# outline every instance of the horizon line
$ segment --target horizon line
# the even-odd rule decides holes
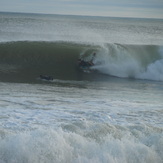
[[[105,16],[101,15],[87,15],[73,14],[68,14],[54,13],[49,13],[35,12],[26,12],[12,11],[0,11],[0,13],[6,13],[21,14],[28,14],[43,15],[52,15],[67,16],[79,16],[83,17],[81,16],[85,17],[83,16],[88,17],[96,17],[111,18],[122,18],[126,19],[124,18],[129,19],[150,19],[163,20],[163,18],[155,17],[149,18],[151,17],[132,17],[118,16],[109,16],[103,15]]]

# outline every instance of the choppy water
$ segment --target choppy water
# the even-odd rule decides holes
[[[12,14],[0,13],[0,20],[0,91],[0,162],[5,163],[22,163],[41,162],[45,163],[59,162],[72,163],[87,162],[136,163],[140,162],[149,163],[161,163],[163,159],[163,68],[163,42],[162,38],[163,34],[163,20],[137,19],[127,19],[92,17],[60,16],[50,15]],[[90,73],[84,73],[79,70],[77,63],[77,59],[82,56],[85,60],[89,60],[92,56],[93,51],[97,54],[94,61],[95,66],[91,68],[96,70],[96,72]],[[43,81],[38,78],[40,74],[53,75],[54,81]]]

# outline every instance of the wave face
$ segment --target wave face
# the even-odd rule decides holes
[[[146,79],[159,81],[163,81],[163,49],[161,46],[143,45],[132,45],[110,44],[105,44],[102,48],[102,46],[68,43],[64,42],[29,42],[16,42],[0,43],[0,50],[1,48],[0,55],[1,60],[0,63],[0,73],[2,77],[0,81],[10,81],[23,82],[21,81],[35,82],[36,78],[41,74],[46,75],[52,75],[55,79],[70,80],[87,80],[90,78],[97,79],[100,74],[107,74],[108,76],[112,76],[126,78]],[[96,52],[96,56],[94,60],[95,65],[91,68],[97,70],[97,73],[87,74],[82,73],[78,68],[77,61],[78,57],[82,57],[86,60],[90,60],[92,56],[93,52]]]
[[[1,59],[0,63],[0,73],[5,77],[1,79],[4,80],[14,80],[19,81],[17,80],[24,81],[22,80],[29,81],[34,81],[41,74],[51,75],[58,79],[77,80],[77,74],[78,76],[77,67],[77,60],[79,56],[76,54],[79,54],[83,47],[78,46],[78,45],[63,43],[38,42],[11,42],[9,43],[4,43],[0,44],[0,48],[1,50],[0,55]]]

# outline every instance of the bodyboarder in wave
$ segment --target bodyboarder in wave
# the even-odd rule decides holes
[[[93,53],[92,59],[89,61],[84,61],[83,59],[79,58],[78,61],[79,68],[85,72],[88,71],[89,72],[93,71],[89,68],[95,64],[93,62],[96,55],[96,53]]]
[[[93,53],[93,56],[91,60],[89,61],[84,61],[83,59],[79,58],[78,61],[79,66],[83,66],[87,67],[92,66],[94,65],[93,61],[96,55],[96,53]]]

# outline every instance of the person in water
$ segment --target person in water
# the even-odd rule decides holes
[[[88,66],[88,62],[85,61],[81,59],[78,59],[78,64],[81,66]]]
[[[93,61],[96,55],[96,53],[93,53],[93,56],[91,60],[89,61],[85,61],[80,58],[78,60],[78,64],[81,66],[85,67],[89,66],[93,66],[94,65]]]
[[[89,63],[92,67],[94,65],[93,61],[94,61],[96,54],[94,51],[91,61],[89,61]]]

